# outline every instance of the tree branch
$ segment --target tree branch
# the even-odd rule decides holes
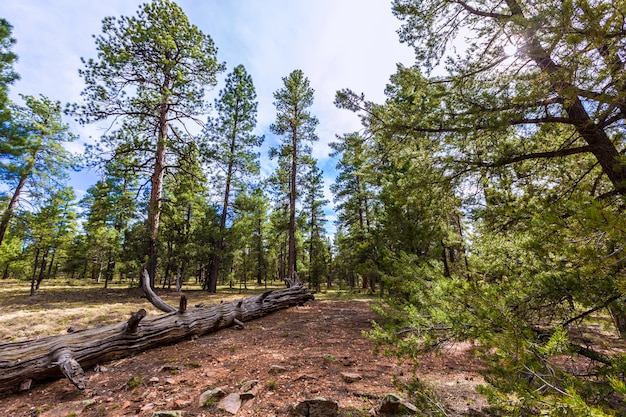
[[[458,0],[454,2],[461,6],[461,7],[470,13],[477,16],[493,18],[498,19],[509,19],[513,16],[504,14],[491,12],[487,12],[479,10],[468,5],[465,1]]]
[[[562,327],[566,327],[566,326],[587,316],[597,311],[607,307],[608,305],[617,300],[623,296],[623,294],[616,294],[601,304],[574,317],[569,319],[561,324]]]
[[[453,160],[453,162],[461,164],[472,165],[480,167],[492,168],[499,167],[526,160],[537,159],[546,159],[566,156],[576,154],[591,152],[591,145],[585,145],[585,146],[574,148],[563,149],[555,151],[543,152],[539,152],[516,156],[515,157],[507,158],[494,162],[493,162],[458,160]]]

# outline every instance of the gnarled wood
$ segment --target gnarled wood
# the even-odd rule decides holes
[[[142,288],[147,298],[155,307],[164,312],[167,313],[176,311],[176,308],[168,304],[155,293],[152,289],[150,285],[150,276],[147,270],[145,268],[142,272]]]
[[[61,378],[65,375],[80,389],[84,388],[86,379],[82,370],[91,368],[100,363],[133,355],[146,350],[199,336],[261,317],[280,309],[302,304],[314,298],[305,287],[298,286],[285,289],[268,292],[241,300],[217,305],[171,312],[147,318],[140,310],[127,321],[97,328],[84,330],[62,335],[15,343],[0,344],[0,392],[16,391],[29,385],[29,379],[34,383]]]

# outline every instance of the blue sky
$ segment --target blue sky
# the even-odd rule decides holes
[[[257,91],[259,106],[257,133],[265,135],[266,140],[261,150],[262,170],[266,175],[275,167],[267,157],[267,150],[279,140],[269,132],[269,125],[274,121],[276,113],[273,104],[273,92],[282,87],[282,79],[295,69],[302,69],[315,91],[315,103],[311,111],[320,121],[317,131],[320,141],[314,145],[313,153],[325,175],[327,199],[333,201],[327,187],[334,181],[336,161],[330,158],[328,144],[338,135],[361,129],[358,117],[349,111],[336,109],[333,103],[336,90],[347,88],[364,93],[368,99],[383,101],[385,86],[397,63],[413,64],[413,54],[409,47],[399,43],[396,31],[401,23],[391,14],[391,2],[383,0],[178,0],[179,4],[193,23],[212,37],[218,49],[218,58],[227,64],[227,74],[236,65],[243,64],[252,77]],[[4,0],[0,14],[14,26],[13,35],[17,40],[14,50],[20,58],[15,68],[22,78],[11,87],[11,97],[19,102],[19,93],[34,95],[43,94],[62,103],[79,102],[83,84],[78,72],[81,57],[92,59],[96,54],[92,35],[101,33],[101,20],[107,16],[135,15],[142,0]],[[67,120],[81,139],[71,146],[81,152],[83,143],[92,140],[102,133],[97,126],[81,127]],[[79,197],[99,178],[96,173],[83,172],[73,176],[72,183]],[[221,82],[210,94],[211,103],[223,85]],[[333,220],[332,210],[328,207],[329,220]]]

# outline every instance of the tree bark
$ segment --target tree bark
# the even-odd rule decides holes
[[[186,309],[186,302],[181,302],[181,307],[173,312],[145,318],[145,309],[134,313],[128,321],[92,329],[83,330],[68,334],[14,343],[0,344],[0,392],[17,391],[34,383],[62,378],[64,374],[79,389],[84,389],[87,381],[83,371],[101,363],[125,357],[133,356],[140,352],[199,336],[261,317],[280,309],[302,304],[314,298],[305,287],[296,286],[282,290],[270,291],[238,301],[200,308]]]
[[[16,207],[17,207],[21,194],[35,164],[36,159],[39,152],[39,144],[33,154],[30,160],[23,171],[19,181],[8,206],[4,213],[0,222],[0,246],[2,243],[10,220]]]
[[[608,308],[609,310],[615,326],[619,333],[622,340],[626,340],[626,309],[624,306],[623,300],[616,300],[609,304]]]
[[[149,237],[148,260],[148,271],[150,275],[150,287],[154,289],[158,260],[158,232],[160,221],[162,191],[166,164],[166,143],[168,131],[167,112],[167,105],[163,103],[161,112],[158,141],[155,156],[154,168],[151,180],[151,193],[148,214],[148,233]]]
[[[289,207],[288,241],[288,256],[287,275],[286,279],[289,286],[296,285],[298,284],[298,280],[296,270],[296,241],[295,234],[296,224],[295,220],[296,214],[296,203],[297,189],[296,185],[298,162],[298,138],[297,129],[294,124],[292,130],[292,154],[290,178]],[[297,109],[293,112],[297,115]]]

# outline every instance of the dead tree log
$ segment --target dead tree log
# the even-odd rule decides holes
[[[147,318],[145,309],[132,314],[128,321],[92,329],[83,330],[67,334],[20,342],[0,344],[0,393],[27,389],[34,383],[62,378],[64,374],[78,389],[85,389],[86,379],[83,369],[88,369],[105,362],[133,355],[157,347],[174,343],[196,337],[261,317],[280,309],[302,304],[314,298],[305,287],[299,286],[280,290],[267,292],[238,301],[211,306],[188,309],[182,306],[176,311]]]

